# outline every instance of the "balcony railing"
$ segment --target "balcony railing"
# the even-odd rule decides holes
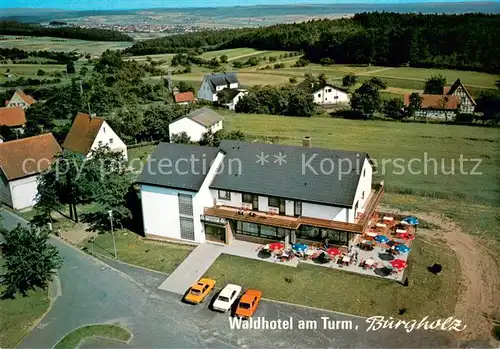
[[[363,215],[358,221],[358,223],[348,223],[330,220],[300,216],[301,217],[292,217],[253,211],[247,211],[235,208],[224,206],[217,206],[209,208],[205,208],[204,215],[213,216],[241,221],[290,229],[298,229],[301,225],[305,225],[334,230],[358,233],[360,234],[364,232],[384,193],[384,186],[382,181],[376,188],[369,202],[365,206]]]

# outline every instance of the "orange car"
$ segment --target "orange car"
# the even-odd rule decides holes
[[[198,282],[191,287],[188,292],[184,298],[185,301],[190,303],[197,304],[203,302],[206,296],[215,288],[216,281],[208,278],[201,278]]]
[[[241,297],[236,310],[235,315],[238,317],[246,318],[250,318],[255,312],[260,301],[262,296],[262,292],[258,290],[254,289],[248,289]]]

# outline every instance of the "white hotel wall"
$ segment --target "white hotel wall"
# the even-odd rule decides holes
[[[358,184],[353,205],[350,214],[350,218],[349,222],[354,222],[355,216],[354,207],[355,209],[356,202],[358,202],[358,209],[363,208],[371,192],[372,182],[372,177],[373,171],[372,167],[367,159],[365,159],[363,165],[362,170]],[[364,170],[364,176],[362,175]],[[363,196],[363,191],[364,193],[364,199]]]
[[[302,215],[306,217],[316,218],[346,222],[347,214],[346,209],[340,207],[323,205],[304,202],[302,204]]]

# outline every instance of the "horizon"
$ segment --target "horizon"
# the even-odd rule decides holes
[[[277,6],[288,6],[292,5],[299,6],[330,5],[371,5],[375,6],[380,5],[406,5],[456,3],[499,3],[500,1],[466,0],[461,1],[453,0],[443,0],[439,1],[433,0],[361,0],[354,1],[346,0],[337,0],[337,1],[325,0],[249,0],[244,4],[240,4],[240,0],[212,0],[209,4],[204,0],[191,0],[187,6],[179,6],[178,2],[171,0],[133,0],[129,1],[111,0],[69,0],[63,2],[59,0],[46,0],[42,1],[30,0],[25,0],[22,7],[14,3],[2,4],[2,9],[39,9],[69,11],[80,11],[99,10],[103,11],[122,10],[174,9],[189,9],[233,7]]]

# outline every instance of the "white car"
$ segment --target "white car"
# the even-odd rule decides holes
[[[230,309],[232,305],[240,295],[242,289],[241,286],[236,285],[232,284],[227,284],[219,294],[216,300],[214,301],[213,306],[214,309],[222,312],[226,312]]]

